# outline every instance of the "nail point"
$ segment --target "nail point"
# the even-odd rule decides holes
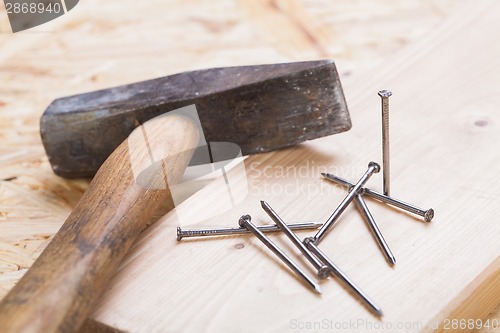
[[[394,266],[396,264],[396,260],[394,256],[391,256],[389,259],[391,265]]]
[[[314,287],[316,293],[317,292],[319,294],[323,293],[321,291],[321,290],[320,286],[316,284]]]

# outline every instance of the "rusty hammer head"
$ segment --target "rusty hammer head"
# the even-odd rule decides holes
[[[329,60],[209,69],[182,73],[156,79],[58,99],[49,106],[41,118],[41,137],[54,172],[58,175],[71,178],[93,176],[101,165],[120,143],[139,125],[159,115],[195,103],[207,142],[231,142],[240,146],[243,155],[264,152],[293,145],[308,140],[349,130],[351,122],[337,71],[334,62]]]

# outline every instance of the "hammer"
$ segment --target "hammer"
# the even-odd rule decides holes
[[[175,207],[169,187],[180,180],[200,141],[200,132],[192,120],[181,115],[161,116],[184,106],[195,104],[198,111],[201,127],[207,142],[231,142],[239,145],[244,155],[275,150],[308,140],[349,130],[352,126],[336,68],[332,60],[315,61],[280,64],[219,68],[187,72],[161,78],[54,100],[40,119],[42,140],[54,172],[65,177],[94,177],[87,190],[53,239],[25,275],[0,303],[0,332],[75,332],[82,325],[122,260],[142,231],[159,217]],[[147,175],[138,183],[137,170],[132,165],[139,166],[139,175]],[[144,145],[144,134],[147,127],[147,141]]]

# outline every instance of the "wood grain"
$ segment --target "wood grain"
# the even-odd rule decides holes
[[[337,174],[355,178],[363,169],[367,158],[378,159],[378,139],[368,139],[379,133],[378,125],[367,135],[359,127],[369,109],[376,113],[373,122],[378,121],[378,98],[374,93],[381,88],[392,88],[403,110],[406,104],[429,103],[436,108],[431,115],[441,114],[441,99],[428,99],[427,90],[439,91],[450,82],[439,78],[430,83],[421,73],[409,74],[406,69],[426,50],[431,50],[468,24],[474,28],[482,19],[481,15],[472,15],[476,1],[348,1],[234,1],[203,2],[120,1],[120,5],[88,0],[79,4],[73,11],[57,20],[28,32],[14,35],[6,33],[5,13],[0,5],[0,123],[0,244],[0,295],[4,295],[19,279],[40,253],[68,215],[88,185],[86,180],[65,180],[52,175],[39,138],[38,120],[43,110],[54,98],[151,78],[190,69],[219,66],[313,59],[320,57],[320,49],[336,61],[342,76],[355,126],[342,146],[334,148],[335,157],[327,165],[337,165],[337,150],[341,149],[349,155],[344,165],[356,165],[356,170],[336,168]],[[436,137],[437,128],[428,131],[438,145],[447,146],[450,153],[458,153],[463,143],[470,142],[475,148],[475,156],[466,155],[465,160],[475,158],[482,164],[494,165],[494,156],[473,140],[491,132],[493,118],[482,110],[495,108],[489,103],[479,106],[474,103],[457,107],[457,114],[440,116],[450,120],[439,127],[443,134]],[[394,180],[395,191],[409,201],[424,204],[414,189],[427,185],[423,177],[415,177],[415,168],[405,169],[414,162],[413,153],[393,147],[393,168],[404,168],[406,173]],[[391,55],[400,52],[401,48],[426,38],[451,15],[456,17],[446,26],[447,35],[410,51],[394,67],[386,68]],[[445,63],[463,53],[464,63],[476,53],[467,44],[472,40],[483,41],[483,32],[497,29],[494,23],[490,28],[481,23],[482,31],[472,38],[464,39],[461,45],[454,45],[443,57]],[[413,91],[402,98],[399,81],[383,87],[381,78],[388,70],[403,76],[401,82],[421,79],[412,85],[418,88],[418,95]],[[405,112],[398,125],[404,133],[407,129],[428,128],[416,111],[411,117]],[[413,131],[413,135],[392,134],[403,141],[392,145],[421,145]],[[457,183],[451,183],[453,191],[464,190],[469,197],[486,200],[488,196],[481,195]],[[371,148],[368,154],[356,153],[359,145],[350,145],[353,139],[364,142]],[[476,225],[482,225],[483,219],[494,219],[495,215],[480,211],[480,216],[469,219]],[[368,202],[378,222],[382,224],[388,211],[384,209],[376,214],[374,204]],[[479,74],[492,69],[492,63],[481,61],[476,67]],[[496,54],[495,42],[481,47],[481,53]],[[453,304],[467,299],[461,292],[447,291],[457,297]],[[461,82],[460,71],[444,72],[444,78],[455,72],[454,81]],[[447,270],[451,279],[456,278],[458,266]],[[457,90],[448,98],[460,97],[464,90]],[[442,65],[433,61],[428,65],[434,70]],[[445,138],[448,132],[468,134]],[[442,252],[444,258],[452,256],[453,250]],[[478,75],[478,79],[470,84],[477,85],[485,76]],[[385,234],[390,220],[388,216],[383,229]],[[479,253],[484,249],[480,246],[470,254]],[[378,256],[375,246],[370,253]],[[314,41],[306,36],[319,36]],[[498,312],[490,318],[500,318]],[[428,199],[430,206],[437,201]],[[407,221],[413,230],[415,224]],[[376,66],[376,71],[366,72]]]

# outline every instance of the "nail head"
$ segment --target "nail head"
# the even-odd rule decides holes
[[[429,222],[433,219],[434,215],[434,210],[432,209],[430,209],[426,211],[424,215],[424,220],[427,222]]]
[[[377,173],[381,170],[379,169],[381,169],[379,164],[375,162],[374,163],[373,161],[369,163],[368,167],[374,167],[374,172]]]
[[[378,92],[378,95],[383,98],[387,98],[391,96],[392,94],[392,92],[388,90],[382,90]]]
[[[250,221],[251,221],[251,216],[249,215],[245,215],[241,216],[238,222],[240,227],[245,227],[245,222]]]

